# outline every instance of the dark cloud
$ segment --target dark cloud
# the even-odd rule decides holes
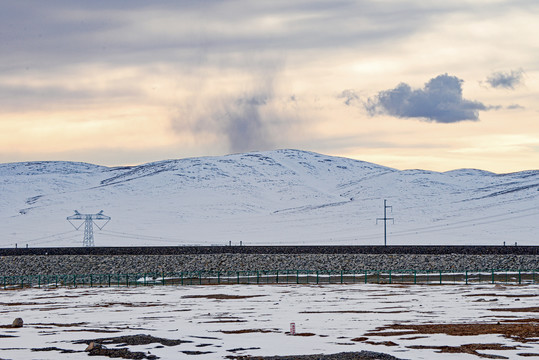
[[[512,104],[506,107],[506,108],[510,110],[520,110],[525,109],[525,107],[518,104]]]
[[[478,121],[478,112],[481,110],[489,110],[486,106],[480,102],[467,100],[462,97],[462,80],[454,76],[444,74],[436,77],[427,82],[423,89],[413,89],[407,84],[403,83],[399,84],[396,88],[379,92],[375,97],[369,98],[365,106],[368,112],[372,115],[384,113],[401,118],[419,118],[440,123],[451,123],[468,120],[474,121]]]
[[[0,14],[0,41],[3,55],[0,61],[0,69],[19,69],[26,66],[45,70],[51,67],[61,67],[78,63],[94,63],[124,66],[171,62],[185,66],[198,66],[197,58],[192,56],[194,47],[204,46],[222,61],[224,55],[230,55],[232,66],[237,52],[273,49],[277,52],[295,53],[307,49],[367,48],[385,43],[394,43],[423,29],[440,14],[459,10],[459,7],[448,3],[426,7],[419,3],[396,3],[391,6],[366,0],[314,1],[214,1],[167,1],[153,2],[134,0],[126,7],[124,1],[114,0],[103,2],[75,0],[50,0],[44,8],[29,2],[3,2]]]
[[[523,70],[519,69],[520,70],[513,70],[509,72],[494,72],[488,77],[486,81],[491,87],[496,88],[514,89],[518,85],[522,83],[523,77]]]
[[[352,89],[348,89],[343,91],[337,96],[337,98],[342,99],[344,99],[344,103],[348,106],[356,105],[360,104],[360,98],[358,94],[353,90]]]

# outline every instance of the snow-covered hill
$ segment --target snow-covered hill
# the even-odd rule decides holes
[[[507,174],[498,174],[472,169],[463,169],[440,173],[421,170],[401,171],[360,161],[295,150],[279,150],[267,152],[164,161],[131,167],[111,168],[82,163],[64,162],[39,162],[0,164],[0,246],[82,246],[83,231],[75,231],[65,219],[77,209],[82,213],[96,213],[101,210],[113,220],[101,231],[95,228],[95,246],[237,244],[242,241],[244,245],[267,244],[383,244],[383,224],[375,220],[383,215],[383,200],[387,199],[394,211],[387,214],[395,219],[395,224],[388,223],[388,244],[504,244],[539,245],[539,170]]]

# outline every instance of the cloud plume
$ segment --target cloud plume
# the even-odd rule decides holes
[[[489,110],[485,105],[480,102],[468,100],[462,97],[462,80],[456,77],[446,74],[442,74],[432,79],[426,83],[423,89],[412,89],[407,83],[402,83],[393,89],[386,90],[379,92],[374,98],[369,98],[365,106],[370,115],[385,114],[401,118],[418,118],[439,123],[453,123],[467,120],[476,121],[479,119],[479,110]]]
[[[509,72],[494,72],[488,77],[486,81],[491,87],[496,88],[514,89],[518,85],[522,83],[523,74],[523,70],[519,69],[520,70],[513,70]]]
[[[184,100],[179,112],[172,120],[173,128],[179,132],[189,132],[202,140],[207,135],[219,143],[226,142],[228,151],[235,152],[260,151],[273,149],[287,139],[291,128],[297,123],[294,114],[286,107],[291,106],[296,102],[295,96],[275,96],[275,83],[279,76],[279,65],[266,64],[262,67],[256,66],[242,75],[243,81],[239,86],[230,84],[221,90],[214,88],[205,88],[194,90],[192,96]]]

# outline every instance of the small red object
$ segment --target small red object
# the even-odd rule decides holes
[[[290,323],[290,333],[291,335],[295,335],[296,334],[295,323],[291,322],[293,323]]]

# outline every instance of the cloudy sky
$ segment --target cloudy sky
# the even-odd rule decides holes
[[[128,165],[166,159],[287,148],[294,148],[360,159],[398,168],[421,168],[441,171],[469,167],[504,172],[539,168],[539,2],[535,0],[411,1],[289,1],[116,1],[0,1],[0,162],[43,160],[73,160],[108,165]]]

